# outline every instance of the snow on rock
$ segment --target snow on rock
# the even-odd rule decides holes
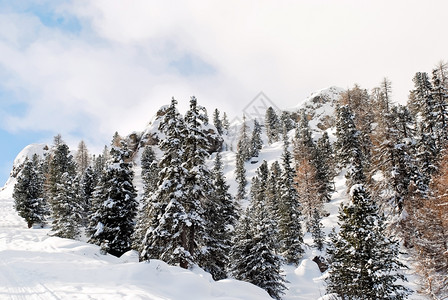
[[[48,151],[48,146],[45,144],[39,144],[31,144],[22,149],[19,153],[14,160],[12,169],[10,173],[10,176],[4,186],[0,190],[6,190],[12,194],[13,188],[16,182],[16,178],[22,167],[26,159],[32,159],[33,155],[36,154],[42,159]]]
[[[309,124],[311,129],[316,131],[323,130],[327,130],[335,125],[335,115],[336,103],[337,101],[345,90],[341,88],[335,86],[323,89],[312,94],[306,99],[293,108],[287,109],[293,112],[297,112],[302,109],[304,110],[309,120]]]

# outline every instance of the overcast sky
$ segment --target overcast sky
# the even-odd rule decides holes
[[[374,88],[386,76],[393,82],[393,100],[404,103],[411,88],[413,74],[418,71],[429,71],[441,60],[447,59],[448,41],[446,37],[448,1],[360,1],[209,1],[88,0],[58,1],[45,0],[25,1],[0,0],[0,186],[6,179],[14,158],[21,148],[32,142],[50,142],[57,132],[73,147],[83,138],[91,149],[97,149],[109,142],[115,130],[124,135],[142,129],[161,105],[167,104],[174,95],[179,101],[181,110],[186,109],[190,95],[196,95],[200,103],[211,110],[217,107],[231,116],[240,115],[245,106],[262,90],[279,108],[294,107],[314,91],[331,86],[352,87],[355,82],[368,89]]]

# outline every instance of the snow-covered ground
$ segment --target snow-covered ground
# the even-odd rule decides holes
[[[14,211],[11,196],[12,186],[7,186],[0,194],[0,299],[152,299],[157,300],[168,299],[199,300],[220,299],[224,300],[239,299],[271,299],[264,290],[247,283],[230,279],[214,282],[209,275],[199,269],[191,271],[169,266],[163,262],[154,260],[149,263],[139,263],[135,253],[126,254],[121,258],[100,254],[99,247],[82,242],[48,236],[49,229],[36,228],[28,229],[25,222]]]
[[[241,299],[254,300],[271,299],[265,291],[251,284],[230,279],[214,282],[210,275],[199,269],[186,270],[168,265],[161,261],[153,260],[148,263],[139,263],[135,252],[126,253],[122,258],[100,254],[99,247],[82,242],[49,236],[49,228],[36,228],[28,229],[25,222],[18,216],[13,207],[12,192],[15,181],[12,177],[0,191],[0,299],[128,299],[219,300],[232,300]],[[312,260],[316,255],[325,255],[310,247],[312,240],[308,233],[304,238],[306,244],[305,255],[299,266],[284,266],[284,274],[288,282],[285,300],[306,300],[325,299],[324,276]],[[337,225],[338,208],[347,198],[344,174],[339,174],[335,179],[336,190],[330,203],[324,204],[329,216],[323,219],[326,235]],[[264,159],[270,164],[276,160],[280,160],[283,149],[283,143],[279,142],[268,145],[265,137],[265,143],[257,161],[247,162],[246,166],[249,183],[247,187],[248,193],[250,188],[250,180]],[[230,185],[230,193],[235,194],[237,185],[234,178],[235,152],[226,151],[221,154],[224,165],[224,172]],[[24,149],[18,156],[14,165],[18,166],[28,157],[35,153],[42,155],[44,145],[33,145]],[[138,153],[135,158],[135,184],[141,194],[142,188]],[[412,268],[407,271],[409,280],[408,286],[414,290],[418,289]],[[331,115],[333,107],[323,107],[320,116]],[[235,147],[235,136],[227,136],[226,141],[227,145]],[[426,299],[415,292],[409,299]],[[403,255],[403,260],[409,264],[407,257]],[[330,129],[330,139],[335,139]],[[248,206],[247,200],[241,206]],[[156,125],[151,124],[152,131]],[[311,124],[315,129],[317,124]],[[316,138],[320,132],[315,132]]]

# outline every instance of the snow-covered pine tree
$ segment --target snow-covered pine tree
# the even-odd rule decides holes
[[[52,200],[53,222],[52,231],[54,235],[63,238],[75,239],[80,236],[84,210],[79,177],[74,174],[69,172],[64,172],[56,184],[55,194]]]
[[[158,172],[159,174],[158,162],[155,155],[154,151],[150,145],[145,145],[141,158],[141,166],[142,168],[141,172],[141,176],[144,184],[144,193],[145,197],[148,197],[156,190],[159,179]]]
[[[136,192],[132,182],[133,178],[132,163],[128,161],[130,154],[125,140],[120,140],[121,148],[115,145],[111,146],[110,154],[111,159],[107,166],[106,171],[96,189],[93,201],[96,211],[92,214],[88,230],[90,237],[89,242],[101,246],[102,252],[106,252],[118,257],[131,249],[131,239],[134,229],[134,220],[137,211]]]
[[[185,219],[181,221],[185,223],[187,250],[197,264],[207,250],[214,250],[214,243],[210,241],[212,237],[208,236],[206,229],[213,221],[214,216],[209,214],[216,209],[219,203],[215,202],[212,196],[215,192],[214,188],[211,184],[212,180],[212,175],[205,162],[209,155],[208,151],[209,145],[206,127],[208,124],[208,117],[205,108],[197,104],[197,99],[193,96],[190,100],[190,107],[185,116],[185,123],[187,130],[187,136],[185,137],[184,146],[183,166],[189,173],[184,185],[184,205],[186,214]]]
[[[223,279],[227,277],[227,268],[229,264],[229,255],[231,244],[231,237],[234,232],[234,227],[238,219],[238,209],[232,197],[228,191],[229,187],[226,183],[222,169],[223,167],[220,153],[217,153],[215,158],[214,165],[212,172],[212,184],[214,188],[213,194],[209,196],[209,201],[205,203],[205,212],[208,217],[207,221],[204,250],[201,256],[200,262],[200,266],[212,275],[215,280]]]
[[[41,168],[41,164],[40,160],[36,154],[34,154],[31,160],[26,159],[23,168],[17,177],[17,182],[14,187],[13,197],[14,199],[14,206],[20,217],[24,218],[29,228],[30,228],[35,224],[44,224],[46,217],[49,213],[47,204],[44,195],[43,188],[44,180]]]
[[[321,222],[322,218],[321,214],[318,209],[315,208],[313,211],[313,216],[311,222],[310,230],[313,240],[314,244],[313,242],[314,247],[320,251],[322,251],[324,247],[325,239],[325,234],[323,231],[323,225]]]
[[[232,260],[231,269],[231,273],[234,278],[252,283],[266,290],[273,299],[280,299],[286,288],[284,284],[285,280],[281,273],[280,269],[282,261],[280,257],[275,254],[275,242],[273,237],[276,235],[274,224],[268,212],[265,190],[267,186],[256,175],[252,181],[251,198],[251,202],[250,206],[246,211],[247,215],[242,217],[237,227],[236,233],[233,240],[234,244],[231,254]]]
[[[52,230],[56,236],[66,238],[75,238],[79,235],[83,211],[82,199],[80,195],[80,180],[76,173],[76,165],[68,147],[62,140],[61,135],[56,135],[54,143],[54,147],[50,158],[46,184],[46,195],[51,208],[53,223]]]
[[[315,161],[316,169],[316,179],[319,183],[319,189],[318,191],[322,202],[329,202],[331,199],[331,195],[334,191],[334,181],[333,179],[335,175],[335,162],[333,148],[329,140],[328,132],[324,131],[322,137],[318,139],[316,146],[316,157]]]
[[[266,111],[265,118],[265,126],[266,132],[268,139],[268,143],[271,144],[275,142],[279,141],[280,135],[282,131],[282,129],[280,121],[277,114],[273,108],[269,107]]]
[[[249,136],[249,127],[247,124],[246,118],[247,117],[243,116],[243,122],[240,129],[240,133],[239,138],[237,144],[237,151],[241,157],[244,161],[248,161],[251,157],[251,140]]]
[[[263,142],[261,138],[261,126],[257,120],[258,119],[254,119],[254,125],[250,142],[250,156],[253,157],[258,157],[259,153],[262,148],[263,144]]]
[[[312,134],[311,130],[309,126],[308,118],[304,110],[302,110],[300,120],[297,128],[296,129],[294,141],[294,160],[296,166],[301,160],[306,160],[313,164],[315,163],[316,155],[316,147],[314,142],[312,138]]]
[[[358,183],[365,182],[364,167],[364,157],[359,138],[361,132],[356,127],[354,121],[354,116],[348,104],[343,106],[338,106],[336,112],[337,114],[336,131],[337,140],[335,144],[337,160],[340,168],[349,168],[346,174],[348,190],[353,185]]]
[[[236,154],[236,162],[235,175],[235,179],[238,185],[236,199],[240,200],[245,198],[246,196],[246,189],[247,181],[246,176],[245,161],[244,156],[242,152],[238,150]],[[237,148],[242,150],[242,147]]]
[[[302,219],[298,193],[294,181],[295,170],[292,166],[292,156],[289,150],[289,139],[285,128],[283,139],[284,147],[283,145],[282,161],[283,171],[281,175],[280,184],[279,222],[278,224],[279,232],[280,250],[287,263],[297,265],[304,252],[303,248],[303,235],[301,225]]]
[[[48,202],[53,205],[52,201],[56,189],[56,185],[63,174],[67,172],[72,176],[75,176],[76,166],[73,157],[70,153],[69,147],[63,142],[61,136],[57,135],[54,139],[54,145],[52,149],[51,153],[49,157],[48,168],[48,172],[46,176],[45,192],[47,196]]]
[[[227,117],[226,111],[225,113],[224,111],[223,116],[221,122],[223,130],[223,133],[227,133],[230,127],[230,123]]]
[[[98,183],[99,179],[95,171],[93,166],[88,166],[84,173],[83,177],[82,175],[80,190],[81,188],[81,194],[83,198],[82,204],[83,206],[83,217],[84,223],[88,224],[88,217],[91,212],[93,194]]]
[[[367,89],[362,89],[359,85],[355,84],[353,88],[345,91],[339,100],[341,106],[347,105],[353,116],[353,121],[355,126],[359,132],[358,135],[358,140],[364,159],[365,169],[369,169],[371,154],[371,142],[370,137],[372,130],[373,116],[372,101]]]
[[[292,118],[291,115],[291,113],[287,111],[283,111],[280,117],[281,125],[280,123],[280,128],[286,128],[287,133],[295,128],[295,123]]]
[[[271,218],[273,219],[278,226],[280,215],[280,204],[282,181],[282,174],[283,172],[278,161],[274,161],[271,165],[269,172],[269,177],[268,177],[266,190],[267,196],[267,200],[269,204]]]
[[[159,169],[155,154],[151,146],[147,144],[144,148],[141,158],[141,175],[143,183],[142,206],[139,212],[132,239],[133,241],[133,249],[134,249],[141,253],[143,250],[143,244],[142,242],[146,233],[149,228],[148,216],[151,215],[152,205],[152,197],[158,187],[160,169]]]
[[[218,109],[216,108],[213,113],[213,123],[219,134],[222,135],[224,131],[223,130],[223,124],[220,118],[220,113]]]
[[[188,213],[185,205],[186,189],[185,184],[190,175],[187,169],[183,166],[185,149],[184,144],[187,133],[187,129],[184,121],[177,109],[177,101],[173,98],[170,105],[162,110],[163,115],[158,129],[165,134],[166,138],[160,141],[159,146],[164,153],[159,163],[160,173],[160,179],[157,189],[151,198],[152,208],[147,215],[148,229],[145,234],[142,244],[143,251],[140,254],[140,260],[159,259],[173,265],[178,265],[183,268],[189,268],[195,261],[194,253],[189,252],[189,246],[187,242],[187,238],[189,233],[189,226]]]
[[[351,186],[350,195],[351,203],[341,206],[338,218],[341,227],[339,233],[331,235],[331,243],[327,250],[329,257],[330,266],[327,281],[327,292],[341,299],[367,299],[371,300],[382,299],[406,299],[410,291],[405,287],[397,283],[398,280],[406,280],[405,276],[398,272],[405,266],[398,260],[399,248],[398,242],[387,237],[383,217],[379,215],[377,206],[371,199],[369,194],[362,183]]]

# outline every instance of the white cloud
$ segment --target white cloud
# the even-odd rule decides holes
[[[84,25],[80,34],[71,34],[56,28],[46,28],[33,14],[3,14],[0,19],[0,64],[7,73],[1,72],[2,86],[20,92],[20,100],[29,103],[29,109],[23,117],[11,117],[3,121],[10,130],[50,130],[70,135],[80,135],[94,143],[108,141],[111,134],[116,130],[123,133],[141,129],[160,105],[167,103],[172,96],[178,98],[185,110],[189,96],[196,95],[201,103],[211,109],[217,107],[236,115],[262,90],[280,107],[291,107],[314,91],[330,85],[350,87],[356,82],[365,88],[373,88],[385,75],[392,80],[396,100],[404,102],[412,83],[411,78],[416,71],[429,71],[438,60],[445,59],[448,43],[443,37],[444,25],[444,12],[448,6],[444,1],[417,2],[413,1],[195,1],[184,2],[135,0],[131,1],[105,0],[89,1],[85,0],[59,5],[53,10],[66,15],[76,15]],[[182,72],[182,63],[176,66],[185,56],[200,60],[196,66],[208,66],[212,71],[201,74],[199,68],[196,75]]]

